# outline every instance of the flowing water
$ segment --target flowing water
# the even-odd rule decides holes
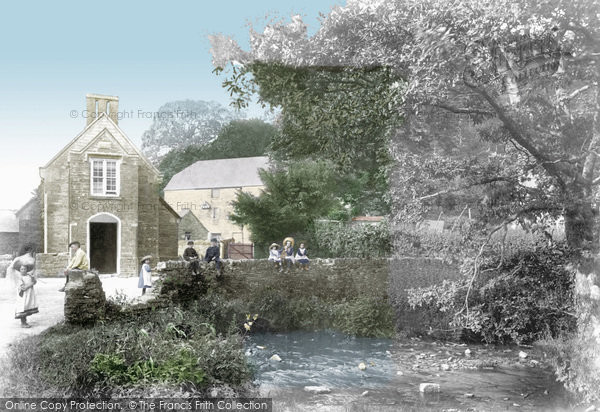
[[[528,411],[571,410],[567,394],[555,380],[551,371],[541,366],[540,355],[529,348],[518,357],[523,348],[474,345],[468,346],[448,343],[350,337],[329,331],[316,332],[293,332],[282,334],[259,334],[251,336],[247,342],[247,353],[256,369],[256,380],[262,395],[274,398],[275,410],[301,411],[305,410],[378,411],[417,410]],[[421,383],[440,384],[440,393],[423,394],[418,390]],[[305,391],[306,386],[324,386],[331,392],[318,394]],[[281,361],[269,359],[274,355],[280,356]]]

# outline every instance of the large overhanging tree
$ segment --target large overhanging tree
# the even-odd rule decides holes
[[[423,116],[446,112],[472,120],[480,136],[491,143],[502,143],[506,149],[496,158],[470,162],[469,167],[433,157],[438,172],[447,171],[444,186],[399,184],[393,192],[397,201],[424,201],[451,191],[483,185],[501,185],[504,192],[513,192],[503,210],[505,221],[548,213],[564,215],[568,242],[573,247],[587,247],[593,239],[594,186],[600,182],[597,176],[598,120],[598,61],[600,50],[597,22],[600,10],[597,1],[482,1],[403,0],[399,1],[349,1],[346,7],[335,8],[324,20],[319,31],[309,39],[303,23],[297,17],[289,24],[270,25],[261,33],[251,31],[251,51],[243,51],[228,38],[212,37],[215,63],[219,68],[233,63],[232,77],[226,84],[242,101],[257,90],[263,100],[281,105],[291,117],[301,112],[304,124],[293,118],[290,122],[306,129],[302,147],[334,153],[340,159],[349,159],[363,147],[370,148],[365,139],[371,138],[375,154],[392,130],[397,130],[394,148],[404,148],[425,138]],[[336,123],[343,129],[345,119],[359,119],[362,125],[355,133],[341,132],[332,141],[327,139]],[[320,91],[324,95],[343,96],[349,105],[335,106],[335,97],[319,100],[309,99]],[[395,150],[400,165],[410,164],[405,150]],[[396,129],[401,115],[408,121],[404,128]],[[456,141],[458,135],[450,133],[443,138]],[[438,121],[438,132],[445,125]],[[378,126],[381,134],[373,133]]]
[[[263,100],[281,106],[300,127],[313,124],[303,135],[304,146],[343,159],[352,159],[368,136],[357,130],[337,134],[332,147],[325,140],[337,123],[343,129],[346,118],[360,123],[365,131],[379,130],[383,133],[371,135],[376,148],[386,145],[396,160],[397,170],[390,189],[398,217],[420,213],[429,201],[460,190],[478,190],[495,225],[488,225],[488,234],[514,220],[534,220],[547,216],[564,216],[567,244],[580,252],[576,261],[581,345],[570,364],[600,370],[600,315],[598,301],[600,293],[591,259],[597,251],[596,198],[600,149],[600,91],[599,87],[600,37],[600,0],[499,0],[491,2],[478,0],[347,0],[347,6],[333,9],[314,36],[308,37],[304,23],[296,16],[290,24],[271,24],[261,33],[251,31],[251,50],[244,51],[223,35],[212,37],[214,62],[219,68],[229,68],[231,76],[225,84],[242,105],[256,91]],[[488,145],[488,156],[461,150],[466,129]],[[348,100],[349,105],[335,105],[338,96]],[[597,397],[597,374],[590,387]],[[476,258],[472,276],[478,273]],[[470,149],[474,140],[466,139]]]

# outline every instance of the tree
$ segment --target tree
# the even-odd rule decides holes
[[[330,163],[321,161],[300,161],[292,164],[287,167],[271,171],[261,170],[259,174],[266,188],[258,197],[246,192],[239,192],[236,199],[233,203],[234,209],[231,219],[239,225],[248,225],[252,235],[252,241],[256,243],[258,247],[266,247],[272,242],[280,242],[285,236],[308,232],[316,218],[323,217],[341,205],[340,199],[333,196],[337,183],[336,173]]]
[[[223,39],[213,38],[215,63],[221,65],[233,57],[244,65],[236,70],[227,86],[242,89],[241,99],[258,89],[262,94],[264,82],[260,78],[261,65],[269,63],[278,69],[281,64],[294,73],[310,69],[331,72],[389,71],[388,80],[378,79],[388,91],[400,90],[400,97],[375,99],[356,106],[351,113],[363,114],[375,124],[382,118],[367,115],[375,109],[384,113],[383,119],[418,114],[420,110],[441,110],[468,117],[477,125],[479,135],[488,141],[512,146],[505,157],[520,161],[521,176],[532,176],[542,197],[522,188],[523,182],[513,176],[497,176],[499,181],[511,181],[512,189],[527,192],[528,202],[516,206],[509,217],[531,216],[543,211],[564,212],[570,245],[577,247],[590,240],[592,189],[596,177],[594,149],[598,144],[597,94],[596,39],[598,33],[592,22],[599,10],[598,1],[568,2],[561,0],[539,2],[527,1],[516,4],[508,0],[494,3],[463,1],[457,2],[400,0],[393,2],[349,1],[347,7],[334,9],[324,21],[318,33],[309,40],[301,20],[295,19],[290,25],[269,25],[262,34],[251,32],[251,52],[232,49],[235,55],[219,53],[218,45]],[[495,183],[490,175],[475,180],[470,170],[471,186],[479,182],[487,184]],[[358,87],[355,81],[344,88],[362,95],[369,86]],[[411,130],[396,135],[404,141],[414,137]],[[418,198],[432,194],[423,192]],[[339,88],[342,82],[332,82]]]
[[[147,158],[157,165],[163,157],[172,150],[181,149],[193,144],[198,145],[207,144],[216,138],[221,128],[233,120],[241,117],[240,113],[234,111],[214,102],[185,100],[166,103],[153,115],[153,122],[149,129],[142,134],[142,151]]]
[[[232,66],[232,78],[223,83],[236,97],[235,106],[243,108],[254,93],[258,94],[259,101],[281,109],[279,121],[281,132],[272,144],[273,156],[278,159],[296,160],[314,157],[333,161],[341,174],[359,174],[365,181],[364,190],[369,192],[369,197],[380,201],[362,203],[359,209],[372,213],[386,213],[390,210],[385,195],[387,191],[390,159],[387,147],[390,133],[400,120],[397,112],[380,109],[381,101],[393,106],[400,102],[401,88],[396,76],[386,67],[364,68],[317,65],[291,66],[272,58],[271,47],[256,45],[252,58],[244,59],[246,54],[230,40],[219,36],[211,36],[215,53],[215,60],[225,64],[226,59],[245,60],[244,66]],[[298,18],[288,26],[277,25],[273,30],[265,30],[275,36],[281,31],[295,42],[294,46],[303,49],[298,44],[306,34],[306,28]],[[260,35],[253,32],[251,41],[256,42]],[[238,49],[238,53],[233,56],[230,51]]]
[[[265,155],[271,142],[278,133],[276,127],[257,119],[235,120],[226,125],[220,130],[217,138],[208,144],[200,145],[192,145],[169,152],[160,162],[159,169],[163,174],[162,190],[174,175],[199,160],[205,160],[260,156]]]

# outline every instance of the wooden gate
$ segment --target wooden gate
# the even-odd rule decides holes
[[[227,258],[237,260],[242,259],[254,259],[254,245],[251,243],[229,243],[227,253]]]

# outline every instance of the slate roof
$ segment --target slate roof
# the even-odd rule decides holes
[[[198,161],[175,175],[172,178],[164,189],[166,191],[179,190],[223,188],[258,186],[263,185],[258,173],[258,169],[269,169],[268,157],[264,156],[252,157]]]
[[[19,232],[19,220],[13,210],[0,210],[0,232],[13,232],[11,233]]]

